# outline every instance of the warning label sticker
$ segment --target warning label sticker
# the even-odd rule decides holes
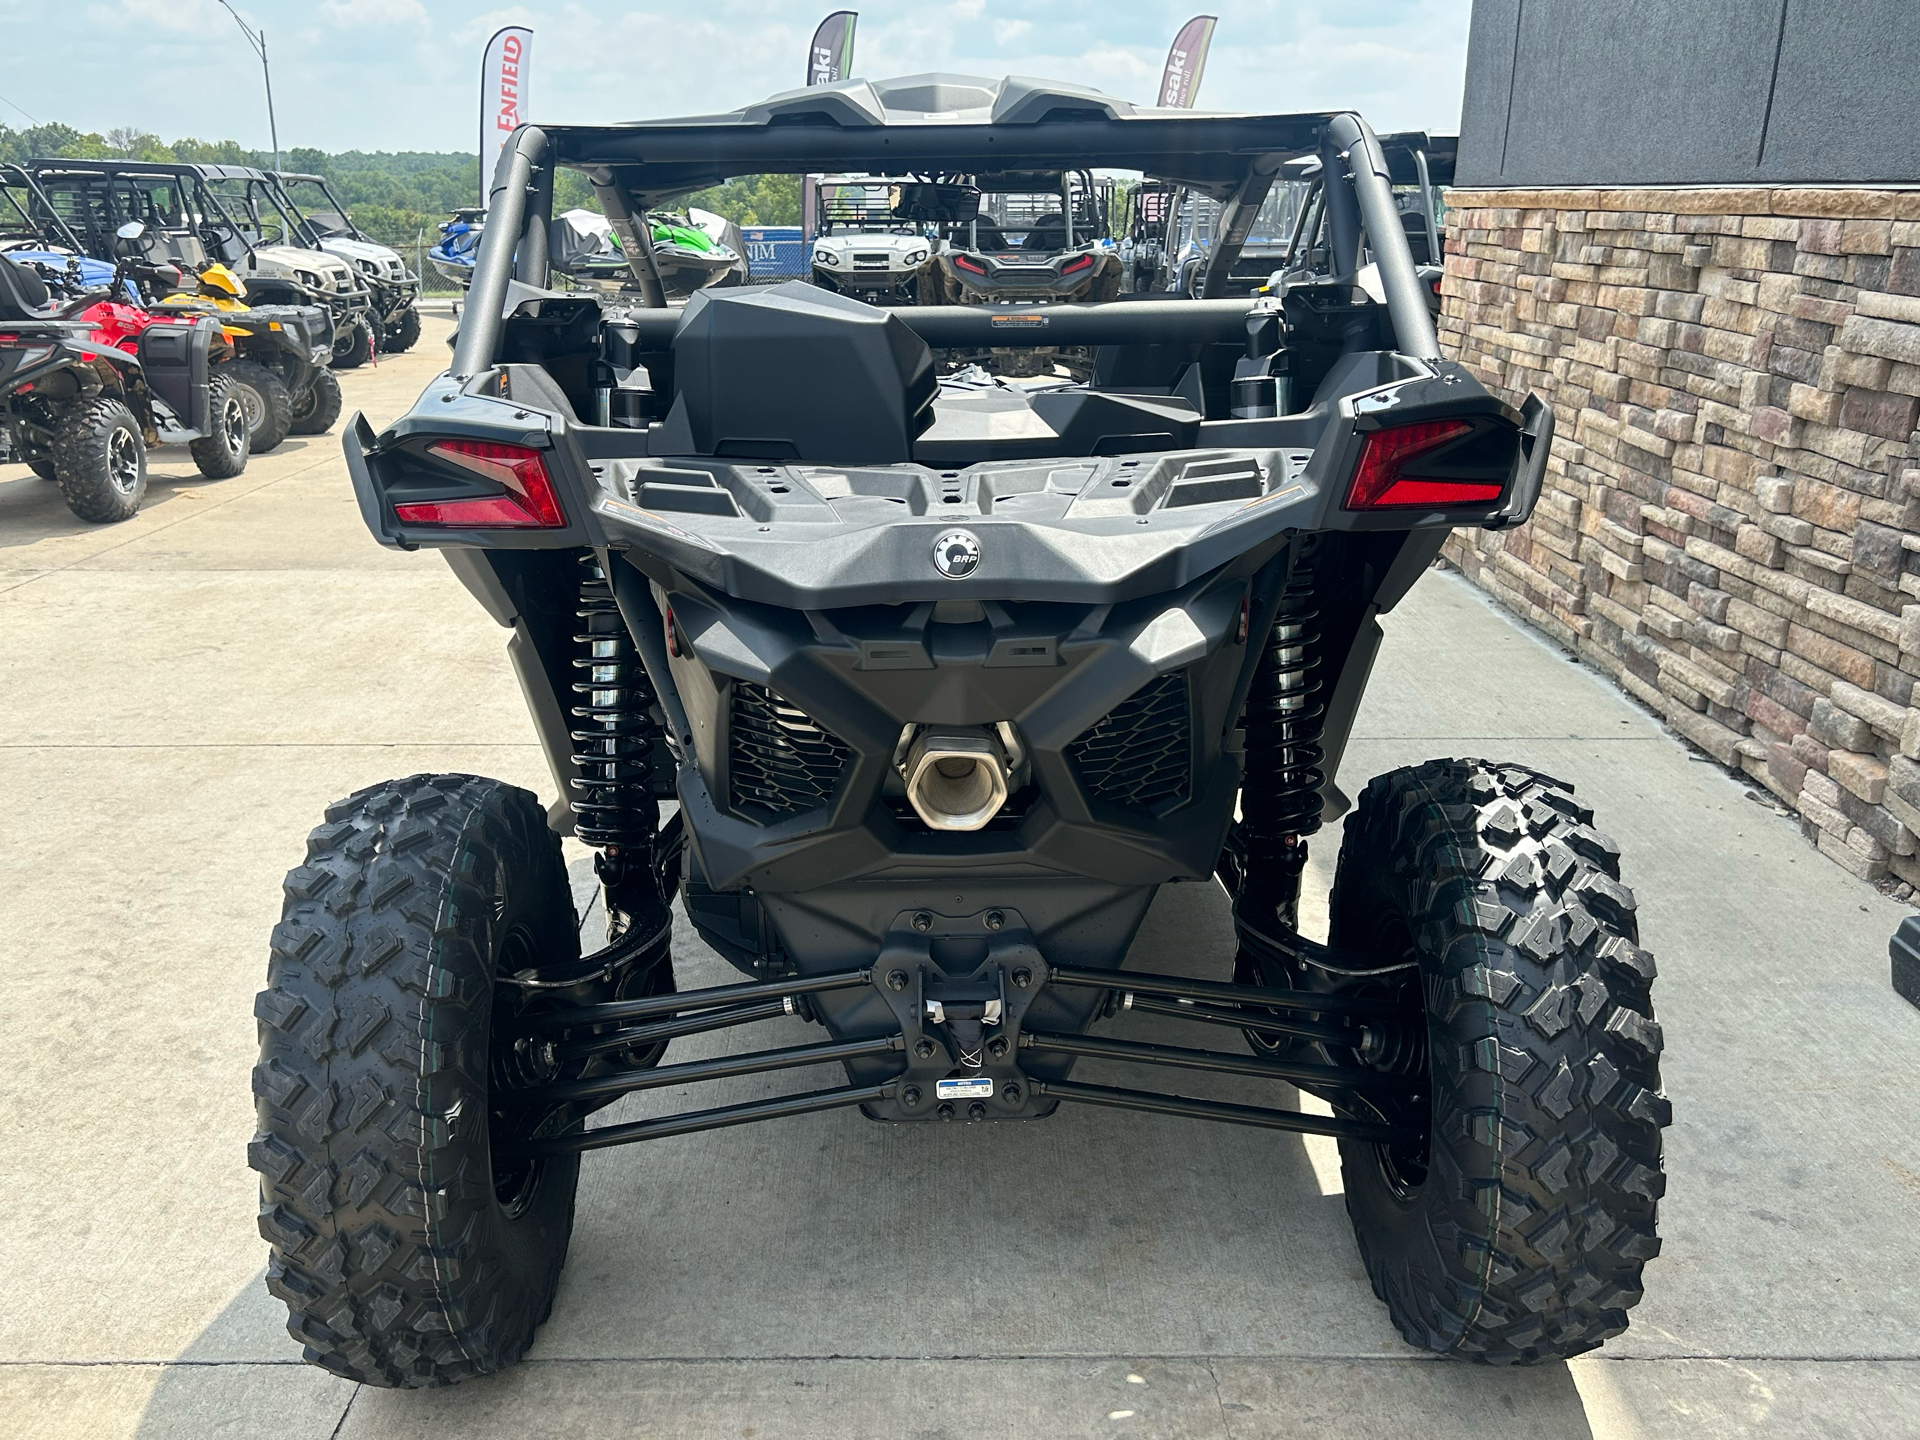
[[[989,1077],[942,1079],[935,1084],[938,1099],[963,1099],[990,1098],[994,1092],[994,1080]]]

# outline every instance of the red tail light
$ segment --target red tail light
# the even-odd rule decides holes
[[[564,528],[566,523],[539,450],[520,446],[465,440],[436,441],[428,447],[427,454],[501,485],[509,493],[493,496],[395,504],[395,515],[402,523],[482,528]]]
[[[1062,274],[1073,274],[1092,266],[1094,262],[1091,255],[1083,255],[1068,263],[1062,267]]]
[[[979,275],[984,275],[988,272],[984,266],[963,255],[955,257],[953,261],[955,268]]]
[[[1439,420],[1388,427],[1366,433],[1346,502],[1347,509],[1356,510],[1409,507],[1442,508],[1495,501],[1501,496],[1505,482],[1480,479],[1462,480],[1405,476],[1404,472],[1410,463],[1469,433],[1473,426],[1462,420]]]

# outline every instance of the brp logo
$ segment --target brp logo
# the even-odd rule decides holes
[[[935,541],[933,555],[935,568],[946,578],[959,579],[969,576],[978,567],[982,549],[980,540],[971,531],[956,529],[944,533]]]

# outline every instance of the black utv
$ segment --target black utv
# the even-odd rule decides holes
[[[1046,82],[924,76],[813,87],[721,116],[604,127],[522,127],[505,149],[452,366],[386,431],[353,418],[344,442],[363,518],[385,545],[436,548],[502,626],[562,800],[470,774],[421,774],[369,786],[331,807],[287,881],[259,1015],[256,1139],[270,1284],[314,1364],[380,1386],[441,1384],[513,1363],[553,1304],[585,1151],[846,1106],[888,1125],[1037,1122],[1084,1105],[1338,1137],[1353,1230],[1375,1290],[1412,1344],[1485,1361],[1522,1363],[1585,1352],[1624,1329],[1656,1241],[1664,1100],[1650,980],[1617,850],[1567,785],[1519,764],[1441,758],[1374,778],[1347,815],[1325,944],[1296,923],[1309,838],[1347,803],[1332,784],[1389,611],[1432,563],[1450,526],[1508,527],[1528,518],[1548,459],[1552,413],[1535,397],[1515,409],[1442,357],[1375,135],[1356,114],[1173,114]],[[1124,170],[1206,194],[1224,207],[1217,276],[1286,162],[1319,158],[1328,269],[1256,298],[880,309],[800,284],[705,292],[669,309],[632,219],[680,194],[745,174]],[[589,176],[652,305],[549,290],[545,242],[557,168]],[[1157,886],[1212,878],[1233,910],[1238,946],[1170,975],[1123,964]],[[937,379],[929,350],[963,345],[1092,347],[1091,380],[1019,387]],[[845,1083],[769,1098],[590,1119],[622,1095],[828,1062],[844,1065]],[[787,1015],[822,1026],[818,1042],[675,1061],[673,1039]],[[566,831],[597,850],[609,941],[582,955],[559,841]],[[739,983],[679,989],[669,945],[674,900]],[[1178,1018],[1180,1043],[1143,1043],[1100,1032],[1118,1011]],[[1209,1093],[1222,1076],[1282,1083],[1266,1105]],[[1296,1089],[1321,1097],[1331,1116],[1284,1104]],[[1374,265],[1384,302],[1355,280]]]

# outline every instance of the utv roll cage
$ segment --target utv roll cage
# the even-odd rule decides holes
[[[1095,93],[1011,78],[997,87],[986,122],[919,119],[891,124],[883,96],[865,81],[785,93],[730,115],[618,126],[521,127],[504,148],[489,194],[489,224],[476,262],[470,304],[456,344],[452,372],[461,378],[481,374],[497,360],[513,285],[545,291],[550,278],[547,258],[555,166],[583,171],[618,232],[644,309],[667,307],[643,215],[667,200],[750,173],[956,173],[970,165],[982,170],[1135,170],[1218,200],[1224,207],[1198,296],[1199,303],[1220,299],[1263,200],[1290,159],[1317,157],[1323,175],[1336,175],[1349,183],[1320,188],[1333,283],[1350,284],[1359,268],[1363,233],[1370,238],[1398,351],[1421,360],[1440,359],[1437,336],[1393,200],[1393,169],[1377,135],[1353,112],[1270,116],[1149,111]],[[1237,339],[1246,309],[1180,309],[1181,301],[1157,302],[1153,311],[1120,316],[1050,317],[1049,330],[1026,336],[1029,344],[1102,343],[1065,335],[1082,324],[1112,341],[1123,328],[1142,343],[1175,338]],[[929,307],[900,317],[932,344],[967,343],[984,335],[990,318],[980,307]],[[902,82],[889,95],[942,92],[943,76]],[[967,334],[969,341],[936,341],[932,332]],[[977,91],[960,91],[954,109],[977,101]]]
[[[269,173],[292,210],[300,216],[304,233],[311,245],[318,246],[321,240],[337,235],[370,243],[380,243],[360,228],[323,176],[301,172],[275,171]],[[301,206],[294,194],[295,185],[311,185],[317,187],[332,209],[324,211]],[[328,224],[332,219],[340,222],[336,228]]]
[[[18,164],[0,162],[0,251],[23,248],[70,249],[77,255],[88,255],[88,250],[79,237],[58,213],[31,173]]]

